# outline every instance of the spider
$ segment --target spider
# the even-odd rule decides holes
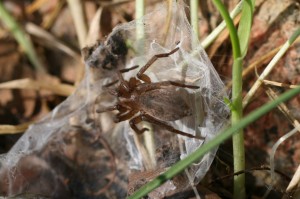
[[[106,87],[110,87],[119,81],[119,84],[115,90],[109,90],[109,93],[117,97],[118,101],[115,105],[108,107],[104,110],[97,110],[98,113],[117,110],[118,112],[115,118],[115,123],[123,121],[129,120],[130,127],[138,134],[142,134],[149,129],[146,128],[139,129],[136,124],[145,121],[164,128],[169,131],[178,134],[192,138],[203,139],[202,137],[192,135],[176,129],[167,123],[167,121],[175,121],[186,116],[192,115],[192,110],[186,102],[182,94],[178,88],[198,89],[198,86],[188,85],[177,82],[171,81],[151,82],[151,80],[145,73],[146,71],[157,59],[167,57],[179,50],[178,47],[168,53],[164,53],[155,55],[138,71],[136,77],[131,77],[127,82],[121,74],[137,68],[139,66],[134,66],[130,68],[119,70],[117,74],[118,76],[118,80],[106,85]]]

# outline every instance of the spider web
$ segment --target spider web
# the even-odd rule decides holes
[[[127,67],[136,65],[143,66],[154,55],[162,53],[167,53],[179,46],[179,51],[165,58],[158,59],[146,72],[153,82],[157,82],[169,80],[195,85],[201,87],[197,91],[186,89],[181,93],[192,108],[193,112],[192,117],[185,117],[179,120],[168,123],[175,128],[193,135],[199,135],[205,138],[204,140],[199,140],[168,133],[161,128],[153,126],[154,138],[152,152],[155,156],[152,164],[144,160],[151,159],[151,148],[147,157],[142,146],[138,146],[139,142],[146,146],[147,141],[143,140],[136,141],[135,134],[126,121],[123,131],[127,141],[127,146],[132,158],[129,164],[131,169],[141,171],[142,176],[144,170],[154,170],[169,167],[177,161],[187,156],[207,142],[214,138],[227,120],[229,111],[222,99],[227,96],[223,82],[220,79],[200,43],[196,41],[185,13],[185,6],[181,3],[173,3],[173,7],[169,12],[166,6],[162,6],[153,12],[138,20],[120,27],[119,28],[129,33],[129,40],[132,46],[138,53],[128,62]],[[210,166],[214,158],[217,148],[208,153],[197,163],[188,168],[187,171],[189,178],[187,184],[196,184],[203,178]],[[141,24],[143,28],[143,38],[137,40],[136,29]],[[124,74],[126,80],[137,74],[138,69]],[[162,190],[161,197],[167,192],[172,191],[174,187],[170,185],[168,190],[165,186]],[[164,156],[157,152],[162,148],[168,148],[161,153],[169,154]],[[156,30],[166,30],[166,23],[171,24],[166,32]],[[171,140],[173,148],[167,144]],[[166,21],[170,16],[170,22]],[[153,21],[158,18],[160,21]]]
[[[109,198],[113,195],[117,198],[124,198],[127,192],[126,183],[128,175],[133,174],[142,176],[147,172],[165,170],[179,160],[182,159],[213,138],[224,124],[228,115],[228,110],[222,100],[226,95],[223,84],[202,47],[194,36],[185,14],[185,5],[174,1],[171,10],[164,4],[160,5],[151,13],[139,20],[124,24],[116,27],[105,42],[92,47],[90,54],[85,57],[86,73],[84,78],[75,93],[39,122],[31,126],[7,154],[1,156],[0,167],[0,195],[13,196],[26,193],[37,194],[53,198],[70,197],[69,191],[74,191],[72,197],[84,197],[94,195],[90,198]],[[153,82],[170,80],[198,86],[198,90],[188,89],[179,89],[180,96],[184,98],[193,111],[192,115],[167,123],[175,128],[187,133],[204,137],[204,140],[194,139],[174,134],[154,125],[150,126],[153,131],[153,135],[137,137],[130,127],[127,121],[115,126],[112,122],[112,113],[97,114],[94,110],[114,104],[118,100],[111,96],[102,86],[117,79],[116,70],[136,65],[143,66],[153,55],[169,52],[179,46],[177,52],[165,58],[158,59],[146,72]],[[175,179],[169,182],[148,196],[154,199],[186,188],[191,184],[196,184],[203,178],[212,163],[217,149],[208,152],[200,161],[186,170],[188,177],[185,184],[178,184]],[[110,176],[113,169],[106,159],[111,159],[107,145],[115,152],[115,160],[119,162],[116,167],[115,181],[108,189],[109,194],[95,195],[91,194],[106,186],[108,180],[102,176]],[[126,79],[136,75],[138,69],[123,74]],[[78,177],[70,177],[65,170],[72,168],[73,175]],[[137,27],[142,27],[143,31],[142,37],[137,31]],[[133,190],[145,183],[145,181],[130,188]],[[65,180],[77,182],[76,186],[69,182],[64,184]],[[147,178],[147,182],[160,173],[153,172],[157,174]],[[37,186],[31,182],[37,182],[43,185]],[[61,160],[62,164],[56,164],[57,160]],[[85,157],[79,154],[90,154]],[[27,175],[30,171],[34,175]],[[79,168],[85,168],[84,172]],[[55,146],[56,150],[51,149]]]
[[[175,128],[194,135],[200,135],[206,139],[199,140],[181,136],[177,140],[180,149],[176,153],[180,152],[180,159],[182,159],[216,136],[217,132],[221,129],[225,122],[229,111],[223,101],[223,97],[227,97],[223,83],[216,72],[200,43],[196,41],[185,13],[185,6],[181,3],[174,3],[170,13],[167,8],[162,6],[142,19],[126,25],[123,28],[128,31],[134,36],[131,40],[134,47],[143,53],[131,60],[127,66],[139,65],[142,66],[154,55],[162,53],[167,53],[179,46],[179,51],[166,58],[160,58],[147,70],[146,74],[155,82],[168,80],[177,81],[201,87],[195,91],[193,90],[185,89],[188,93],[182,92],[193,111],[193,115],[170,123]],[[203,178],[210,166],[217,150],[216,148],[205,155],[200,162],[194,164],[188,169],[191,179],[194,183],[197,183]],[[126,122],[124,133],[130,132],[127,137],[130,152],[132,157],[140,157],[132,160],[131,164],[131,168],[143,170],[145,164],[134,141],[134,134]],[[161,148],[169,138],[164,140],[163,136],[156,136],[161,129],[154,129],[156,149]],[[135,27],[142,23],[144,30],[144,37],[140,40],[134,40],[136,31]],[[167,23],[164,19],[171,17],[169,28],[166,35],[164,31],[156,31],[159,30],[164,30]],[[136,71],[123,75],[128,78],[136,74]],[[172,165],[165,162],[175,163],[171,160],[165,159],[164,165]],[[159,21],[153,21],[154,18],[159,19]],[[169,137],[177,136],[173,134]],[[142,49],[140,46],[142,42]]]

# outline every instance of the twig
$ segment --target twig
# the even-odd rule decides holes
[[[275,180],[275,176],[274,174],[275,168],[274,161],[275,153],[280,144],[292,136],[296,133],[297,133],[300,126],[297,126],[297,128],[295,128],[283,136],[273,145],[272,150],[270,156],[270,170],[272,182],[268,188],[268,191],[264,194],[263,198],[266,198],[272,189],[273,187],[273,181]]]
[[[270,170],[272,182],[270,186],[268,187],[268,191],[265,193],[263,198],[266,198],[268,194],[269,194],[273,187],[273,182],[275,181],[275,177],[274,173],[275,169],[275,164],[274,160],[275,156],[275,153],[280,144],[284,141],[289,138],[297,132],[300,132],[300,124],[299,122],[290,112],[286,105],[283,103],[282,103],[278,105],[278,109],[285,115],[295,128],[294,129],[283,136],[273,145],[272,150],[270,156]],[[274,99],[278,98],[277,94],[270,88],[268,87],[266,91],[267,94],[271,100],[276,100]]]
[[[25,24],[25,28],[28,33],[36,37],[43,39],[44,43],[53,48],[59,49],[60,50],[77,60],[79,60],[80,56],[80,54],[79,54],[72,49],[66,45],[61,41],[60,41],[51,34],[38,26],[32,23],[29,22]]]
[[[33,124],[31,123],[23,123],[25,124],[15,125],[0,125],[0,135],[3,134],[13,134],[20,133],[24,132],[28,128],[30,124]]]
[[[223,21],[201,42],[201,46],[202,44],[203,48],[207,48],[218,36],[221,32],[225,29],[226,25],[225,21]],[[230,16],[232,19],[236,17],[241,11],[242,10],[243,0],[231,11]],[[198,53],[197,51],[195,54]]]
[[[41,27],[43,27],[43,28],[48,30],[53,24],[59,15],[59,14],[64,6],[66,2],[64,1],[66,0],[61,0],[59,1],[58,1],[57,5],[55,5],[54,9],[50,14],[50,15],[43,20]]]
[[[144,141],[146,150],[144,151],[146,152],[140,151],[143,155],[142,159],[147,165],[147,169],[152,169],[154,168],[156,164],[155,155],[155,146],[153,129],[150,124],[143,122],[142,124],[144,129],[144,127],[149,129],[150,130],[143,134]],[[136,0],[135,9],[136,9],[135,16],[137,21],[136,24],[136,39],[138,42],[138,55],[143,55],[144,53],[144,42],[145,36],[144,23],[140,20],[145,14],[145,1],[143,0]],[[135,139],[137,147],[140,145],[140,139]],[[144,149],[140,147],[140,149],[142,149],[143,150]],[[134,137],[136,136],[135,134]]]
[[[81,0],[67,0],[70,10],[72,15],[76,30],[79,42],[80,48],[83,48],[86,44],[85,45],[88,30],[87,21],[86,23],[86,18],[84,10],[84,5],[83,5]]]
[[[194,38],[192,38],[192,44],[197,44],[199,37],[199,30],[198,17],[198,13],[199,1],[197,0],[190,0],[190,7],[191,17],[190,15],[191,20],[191,24],[193,31],[194,34],[193,35]]]
[[[251,88],[250,90],[244,98],[243,101],[243,107],[246,107],[250,101],[253,96],[261,85],[262,85],[263,81],[269,74],[275,66],[280,59],[285,53],[292,44],[297,38],[300,34],[300,28],[298,28],[288,40],[282,47],[279,51],[274,57],[254,84]]]
[[[99,26],[103,9],[103,7],[99,7],[99,8],[93,18],[90,24],[89,30],[88,33],[86,40],[86,45],[89,46],[90,46],[96,43],[96,42],[99,38],[98,37],[99,34],[97,34],[101,31],[100,29],[101,27]]]
[[[26,7],[26,12],[27,14],[31,14],[40,8],[47,0],[37,0],[33,2],[33,3]]]
[[[280,87],[291,88],[295,88],[300,86],[298,85],[292,85],[279,82],[267,80],[263,80],[263,83],[266,85],[270,85]]]
[[[24,79],[14,80],[6,82],[0,84],[0,89],[29,89],[38,90],[45,89],[50,91],[54,93],[55,94],[63,96],[68,96],[73,93],[73,92],[75,89],[76,88],[70,85],[60,83],[54,84],[50,84],[47,82],[40,81],[34,80],[27,78]]]
[[[244,78],[249,75],[249,73],[255,69],[259,68],[264,65],[263,64],[263,63],[269,60],[279,51],[282,46],[282,45],[276,48],[264,55],[256,59],[255,60],[255,61],[245,68],[242,73],[242,77]],[[232,81],[229,81],[226,86],[228,90],[232,85]]]
[[[164,45],[165,45],[166,40],[167,42],[167,37],[170,27],[172,16],[172,10],[173,4],[173,0],[169,0],[167,1],[168,5],[168,9],[166,18],[166,22],[165,24],[162,39],[163,37]]]

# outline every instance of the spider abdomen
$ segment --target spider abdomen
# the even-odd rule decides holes
[[[183,89],[178,89],[171,87],[167,87],[165,88],[157,89],[143,93],[139,98],[139,103],[141,110],[152,116],[165,121],[174,121],[182,118],[188,116],[192,115],[192,111],[189,106],[182,92]]]

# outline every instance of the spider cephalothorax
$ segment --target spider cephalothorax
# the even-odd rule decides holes
[[[158,54],[153,56],[139,71],[135,77],[131,77],[128,81],[123,78],[122,73],[124,73],[137,68],[139,66],[134,66],[130,68],[118,71],[119,84],[115,90],[111,90],[110,93],[116,96],[118,100],[116,104],[106,109],[99,112],[118,110],[119,112],[116,116],[115,121],[118,122],[129,120],[130,127],[138,134],[140,134],[147,130],[146,128],[140,129],[136,125],[142,121],[146,121],[164,128],[172,132],[192,138],[200,138],[176,129],[168,124],[167,121],[175,121],[184,117],[192,115],[192,111],[182,94],[182,88],[198,89],[198,86],[188,85],[172,81],[151,82],[151,79],[143,73],[159,58],[166,57],[176,52],[179,48],[178,47],[168,53]],[[117,82],[115,82],[106,86],[110,86]]]

